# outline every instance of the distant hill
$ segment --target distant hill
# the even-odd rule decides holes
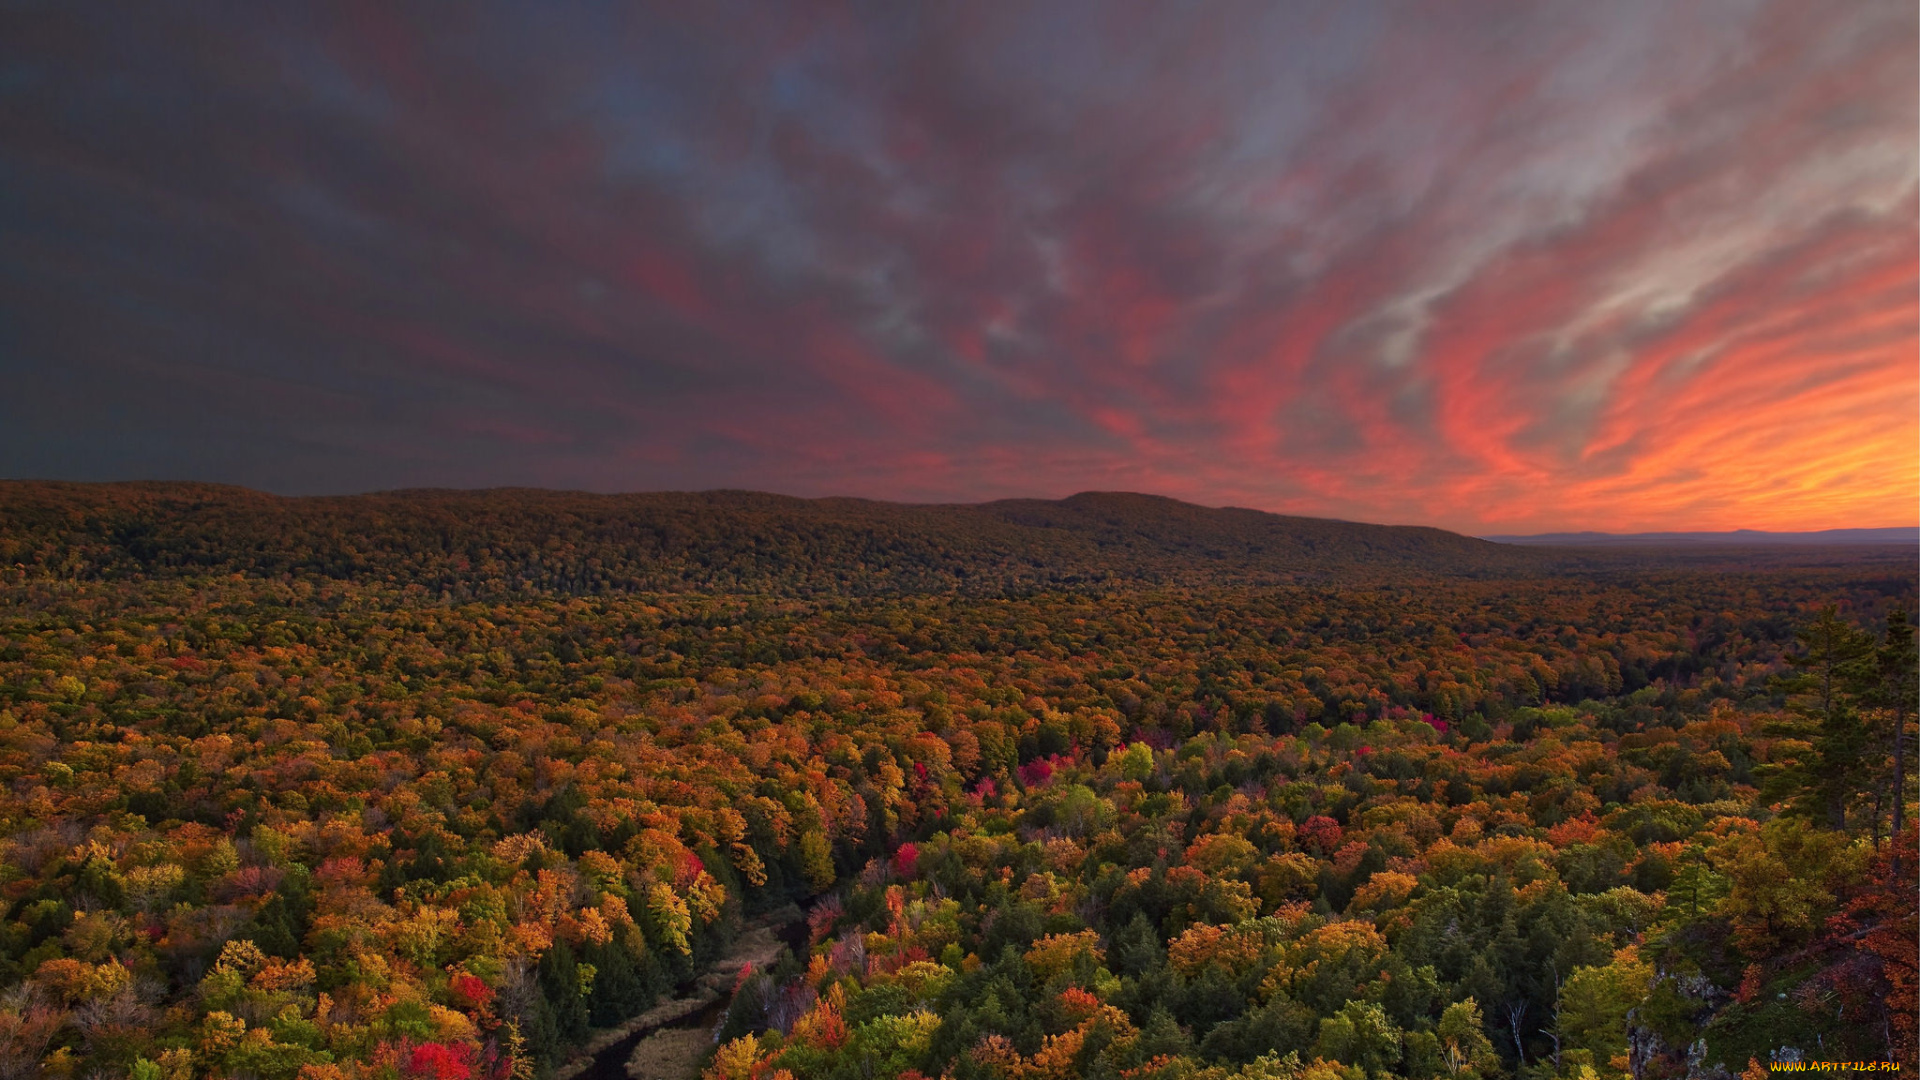
[[[1558,546],[1707,544],[1823,546],[1844,545],[1920,545],[1920,528],[1911,527],[1838,529],[1812,532],[1769,532],[1744,529],[1724,532],[1659,532],[1624,534],[1589,532],[1486,536],[1486,540],[1511,545],[1553,545]]]
[[[383,583],[457,597],[530,593],[580,595],[620,591],[741,591],[812,594],[942,591],[986,592],[1131,583],[1204,584],[1362,580],[1386,574],[1487,575],[1537,570],[1550,556],[1431,528],[1383,526],[1202,507],[1150,495],[1089,492],[1058,501],[1012,500],[973,505],[914,505],[841,498],[811,500],[744,491],[607,495],[522,489],[401,491],[343,497],[281,497],[236,487],[180,483],[83,484],[0,481],[0,567],[21,567],[29,577],[143,579],[225,574]]]

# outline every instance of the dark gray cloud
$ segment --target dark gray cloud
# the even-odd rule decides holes
[[[915,499],[965,499],[1118,487],[1290,511],[1469,528],[1827,526],[1909,519],[1920,478],[1916,407],[1916,125],[1920,48],[1911,4],[1050,4],[1041,6],[191,5],[104,10],[28,4],[0,19],[0,473],[80,478],[193,477],[295,492],[533,483],[610,490],[728,486]]]

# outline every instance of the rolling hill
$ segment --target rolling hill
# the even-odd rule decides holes
[[[0,482],[0,564],[30,576],[84,579],[160,578],[223,573],[316,580],[382,581],[460,596],[535,592],[576,595],[623,591],[744,591],[798,594],[956,591],[979,593],[1131,583],[1190,584],[1311,582],[1413,573],[1473,576],[1539,570],[1552,556],[1429,528],[1384,526],[1203,507],[1145,494],[1087,492],[1058,501],[1012,500],[973,505],[911,505],[843,498],[807,499],[744,491],[607,495],[522,489],[401,491],[341,497],[281,497],[235,487],[165,483],[82,484]]]

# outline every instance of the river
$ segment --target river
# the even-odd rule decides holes
[[[726,952],[682,994],[659,1003],[621,1026],[594,1033],[579,1055],[555,1069],[552,1080],[690,1080],[697,1072],[726,1016],[740,972],[750,963],[757,970],[769,970],[789,947],[804,958],[808,942],[808,929],[803,910],[793,904],[751,920]]]

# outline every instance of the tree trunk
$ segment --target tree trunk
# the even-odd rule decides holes
[[[1892,824],[1894,851],[1892,862],[1893,880],[1903,880],[1899,842],[1904,835],[1904,810],[1906,799],[1904,752],[1906,740],[1906,702],[1903,696],[1895,705],[1894,728],[1894,762]]]
[[[1894,725],[1894,795],[1892,811],[1893,832],[1896,837],[1902,834],[1904,828],[1905,778],[1904,749],[1906,741],[1906,717],[1905,702],[1901,701],[1895,708]]]
[[[1871,814],[1870,831],[1873,848],[1877,853],[1881,842],[1881,822],[1884,811],[1884,790],[1876,785],[1874,792]]]

